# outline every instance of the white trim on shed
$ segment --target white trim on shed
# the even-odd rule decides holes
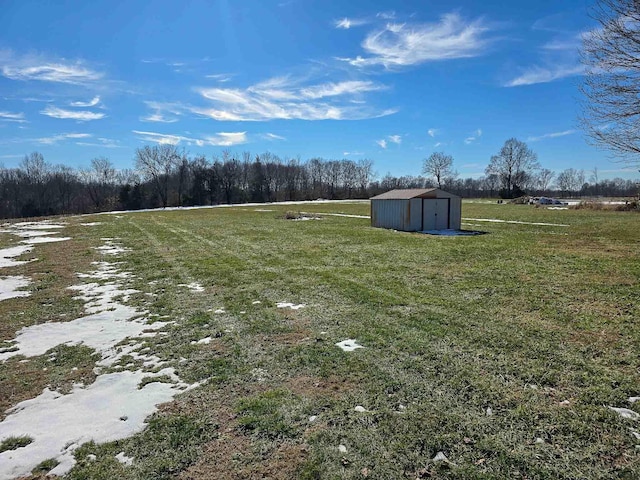
[[[423,231],[453,229],[458,231],[461,227],[461,197],[436,188],[429,189],[396,189],[371,198],[370,202],[371,208],[371,225],[375,227],[386,228],[404,231]]]

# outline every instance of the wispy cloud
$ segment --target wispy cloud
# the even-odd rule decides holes
[[[133,130],[133,133],[137,134],[140,139],[148,142],[152,142],[160,144],[166,144],[177,145],[181,143],[188,145],[195,145],[200,147],[205,146],[232,146],[247,143],[248,140],[245,132],[221,132],[199,138],[186,137],[181,135],[163,134],[158,133]]]
[[[170,123],[174,123],[179,120],[177,117],[183,114],[184,106],[174,103],[167,103],[151,101],[144,101],[145,104],[154,111],[146,116],[139,119],[145,122]]]
[[[220,73],[222,74],[214,74],[206,75],[205,78],[208,78],[213,79],[219,82],[220,83],[225,83],[230,81],[233,79],[232,78],[236,75],[232,74]]]
[[[463,141],[466,144],[470,144],[476,141],[481,137],[483,133],[481,129],[478,129]]]
[[[21,113],[16,113],[5,111],[0,111],[0,121],[6,121],[20,123],[26,123],[26,120],[24,116],[24,113],[20,112]]]
[[[103,113],[97,113],[89,111],[84,111],[68,110],[60,108],[53,106],[48,106],[39,113],[53,118],[64,119],[71,119],[79,121],[89,121],[103,119],[106,115]]]
[[[270,133],[265,133],[262,137],[268,140],[279,140],[283,141],[287,139],[286,138],[282,136],[276,134]]]
[[[400,144],[402,141],[402,136],[400,135],[391,135],[389,136],[388,137],[389,141],[394,142],[392,143]]]
[[[355,152],[344,151],[343,154],[343,156],[359,156],[364,155],[364,152],[354,151]]]
[[[384,12],[378,12],[376,15],[377,18],[380,18],[386,20],[391,20],[396,18],[396,12],[394,11],[388,11]]]
[[[345,17],[345,18],[339,20],[335,20],[334,23],[335,28],[340,29],[348,29],[366,24],[368,21],[364,19],[359,19],[349,18]]]
[[[75,107],[93,107],[97,105],[100,101],[100,96],[95,96],[94,98],[87,102],[77,101],[79,102],[72,102],[71,101],[70,106]]]
[[[81,60],[72,61],[61,59],[52,60],[36,55],[17,56],[9,51],[0,52],[0,71],[2,75],[12,80],[25,81],[30,81],[34,80],[52,82],[72,84],[84,84],[98,80],[104,77],[104,74],[93,69],[87,66]]]
[[[467,58],[482,55],[491,41],[485,37],[489,28],[482,19],[466,21],[457,13],[453,12],[442,16],[439,22],[426,24],[407,24],[389,23],[383,28],[370,32],[362,43],[362,47],[370,55],[366,57],[358,56],[354,58],[338,58],[358,67],[381,65],[388,69],[407,66],[448,59]]]
[[[83,146],[93,147],[106,148],[125,148],[124,146],[119,144],[120,143],[116,140],[100,137],[95,139],[95,142],[76,142],[76,145]]]
[[[584,66],[573,64],[568,65],[558,65],[550,67],[540,67],[536,66],[525,70],[521,75],[507,82],[504,86],[507,87],[513,87],[537,84],[542,83],[546,83],[569,77],[581,75],[584,73]]]
[[[288,77],[276,77],[245,88],[201,88],[195,89],[201,96],[212,103],[213,107],[197,107],[189,106],[185,108],[193,113],[221,121],[264,121],[276,119],[321,120],[348,120],[372,118],[388,115],[397,112],[392,109],[380,111],[363,104],[352,104],[353,99],[360,100],[364,94],[386,88],[385,86],[371,81],[347,81],[305,85]]]
[[[439,133],[439,130],[434,128],[430,128],[427,132],[428,135],[433,138],[434,137]]]
[[[574,134],[575,134],[577,130],[572,129],[563,131],[545,134],[538,136],[531,136],[526,139],[530,142],[535,142],[546,139],[553,138],[561,137]]]
[[[376,140],[375,143],[379,145],[381,148],[386,149],[387,147],[387,141],[384,139],[379,139],[381,140]]]
[[[43,137],[35,139],[35,141],[41,144],[48,145],[52,145],[56,144],[61,141],[66,140],[70,140],[78,139],[89,138],[93,135],[86,133],[64,133],[47,137]]]

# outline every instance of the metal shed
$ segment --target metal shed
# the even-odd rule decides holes
[[[459,230],[461,226],[461,197],[457,196],[436,188],[428,189],[396,189],[371,198],[370,202],[371,210],[371,223],[372,227],[388,228],[403,231],[422,231],[452,229]]]

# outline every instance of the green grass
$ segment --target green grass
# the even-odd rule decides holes
[[[79,450],[71,478],[171,478],[191,467],[192,478],[229,478],[215,453],[235,444],[229,469],[248,478],[261,472],[277,479],[275,459],[294,448],[301,453],[286,472],[292,478],[362,478],[364,468],[371,478],[631,478],[640,478],[640,448],[628,428],[640,429],[640,424],[619,418],[606,405],[638,409],[625,399],[640,395],[639,262],[638,216],[632,213],[541,209],[524,206],[464,202],[463,217],[569,224],[562,227],[468,221],[487,235],[468,237],[438,237],[371,228],[367,219],[327,217],[317,221],[295,222],[283,219],[292,206],[267,206],[273,212],[257,212],[251,207],[139,213],[99,217],[103,225],[91,228],[85,241],[100,245],[99,237],[116,237],[133,250],[121,258],[124,268],[137,274],[131,286],[157,297],[137,296],[134,303],[177,322],[169,328],[169,335],[146,339],[146,345],[188,382],[209,380],[154,415],[145,431],[128,440]],[[300,205],[302,212],[368,214],[367,203]],[[365,348],[346,354],[333,344],[355,337]],[[122,450],[137,459],[132,467],[121,466],[112,456]],[[306,304],[300,311],[275,308],[280,301]],[[207,289],[197,294],[177,285],[196,281]],[[442,450],[452,464],[433,463],[432,458]],[[190,343],[211,335],[208,346]],[[83,460],[89,452],[98,455],[95,463]],[[354,412],[355,405],[364,406],[367,412]]]
[[[0,443],[0,453],[5,451],[14,450],[29,445],[34,440],[28,436],[21,436],[19,437],[11,437],[7,438]]]

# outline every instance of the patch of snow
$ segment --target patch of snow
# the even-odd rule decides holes
[[[277,308],[289,308],[293,310],[297,310],[306,306],[305,304],[296,304],[285,302],[278,302],[276,305]]]
[[[341,444],[338,447],[339,452],[342,453],[347,453],[347,447],[345,445]]]
[[[450,463],[449,459],[446,456],[442,451],[439,451],[432,460],[434,462],[439,462]]]
[[[317,415],[313,415],[308,418],[309,423],[313,423],[318,417]]]
[[[117,255],[128,252],[130,249],[111,243],[106,243],[108,244],[95,248],[101,253],[105,255]]]
[[[125,371],[98,376],[93,384],[86,387],[76,384],[70,393],[65,395],[48,389],[34,399],[23,401],[8,411],[7,417],[0,424],[0,438],[29,435],[34,441],[25,447],[0,453],[0,478],[11,478],[29,475],[32,469],[45,459],[54,458],[60,463],[50,473],[54,475],[64,475],[75,465],[73,451],[84,442],[104,443],[123,439],[142,431],[146,426],[145,419],[157,410],[157,405],[167,402],[186,388],[186,384],[173,384],[161,382],[148,383],[141,388],[139,386],[144,377],[172,374],[172,369],[164,369],[155,374],[139,371]],[[126,417],[126,422],[120,419]]]
[[[547,207],[548,210],[567,210],[570,208],[566,207]]]
[[[197,344],[208,344],[212,341],[212,337],[207,337],[196,341],[192,341],[191,343],[192,345]]]
[[[354,411],[360,413],[364,413],[368,411],[363,407],[364,406],[358,405],[354,408]]]
[[[493,411],[491,407],[487,407],[487,409],[485,411],[486,416],[493,416]]]
[[[66,228],[66,224],[55,223],[41,222],[18,222],[20,223],[15,223],[10,226],[14,227],[32,230],[39,230],[58,229]]]
[[[254,305],[261,304],[261,301],[257,300],[255,301],[253,301],[252,304]]]
[[[269,209],[254,209],[255,212],[272,212],[275,210]]]
[[[216,309],[214,312],[214,314],[222,314],[226,313],[225,309],[223,308],[219,309]]]
[[[633,396],[628,398],[628,402],[633,404],[634,403],[640,401],[640,396]]]
[[[350,352],[355,350],[359,348],[366,348],[360,345],[359,345],[355,339],[348,339],[337,343],[335,345],[342,349],[343,351]]]
[[[102,222],[89,222],[87,223],[82,223],[79,225],[86,226],[97,226],[102,224]]]
[[[540,438],[542,437],[538,437],[535,439],[535,443],[538,444],[543,444],[545,443],[544,439]]]
[[[52,243],[66,241],[71,239],[71,237],[34,237],[24,240],[20,243],[25,243],[30,245],[46,243]]]
[[[607,407],[612,410],[618,414],[621,418],[633,420],[635,421],[640,420],[640,414],[632,410],[624,408],[620,408],[609,406]]]
[[[635,430],[630,428],[631,429],[629,429],[632,435],[636,440],[640,440],[640,433],[636,431]]]
[[[185,284],[178,284],[178,286],[187,288],[187,289],[198,292],[202,292],[206,289],[198,283],[196,282],[191,282],[193,283]]]
[[[129,466],[133,464],[134,458],[132,457],[127,457],[124,452],[119,452],[115,457],[120,463]]]
[[[28,286],[32,282],[27,277],[21,276],[9,276],[7,277],[0,278],[0,301],[12,298],[24,297],[29,296],[32,292],[18,290]]]
[[[304,221],[317,220],[321,220],[321,218],[319,217],[312,217],[306,216],[302,216],[297,218],[291,219],[294,221]]]
[[[34,248],[30,245],[21,245],[2,249],[0,249],[0,268],[4,268],[17,266],[30,262],[28,261],[17,261],[12,259],[29,252]]]
[[[537,222],[529,222],[510,220],[491,219],[471,218],[462,218],[462,220],[469,221],[487,222],[494,223],[520,224],[525,225],[545,226],[566,227],[571,227],[567,224],[560,224]]]

